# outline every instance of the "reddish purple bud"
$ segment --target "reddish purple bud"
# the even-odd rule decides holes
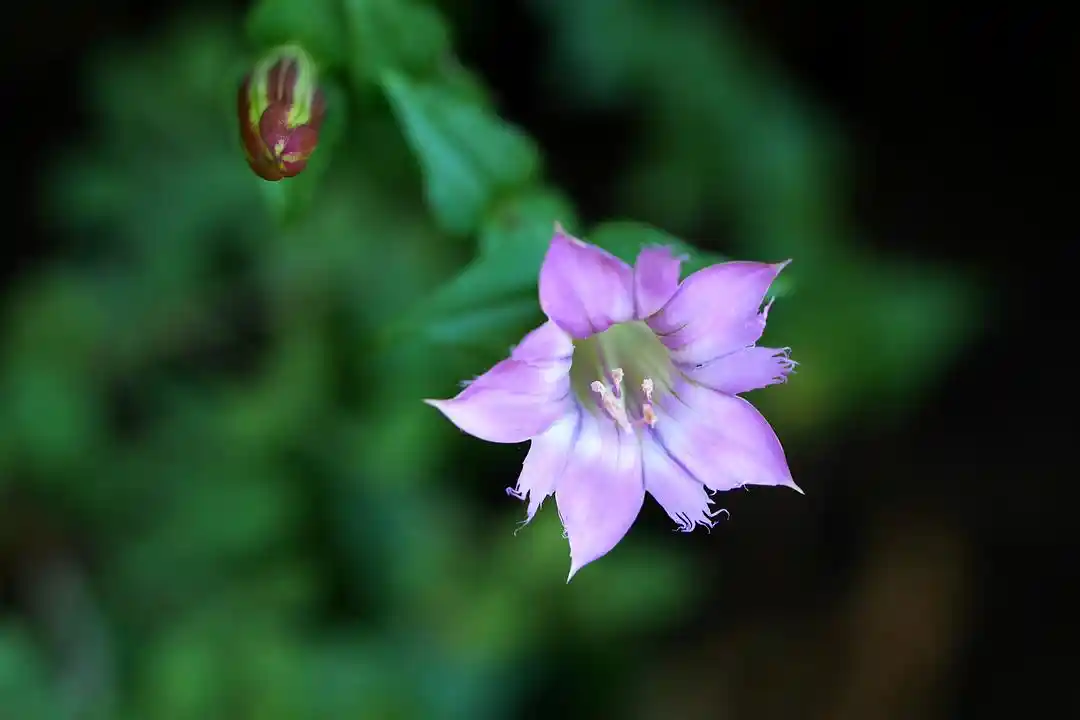
[[[311,57],[298,45],[285,45],[275,49],[265,56],[245,78],[240,87],[238,97],[238,109],[242,142],[249,164],[254,172],[265,180],[276,181],[297,175],[302,171],[318,143],[318,135],[325,113],[325,97],[318,85],[317,69]]]

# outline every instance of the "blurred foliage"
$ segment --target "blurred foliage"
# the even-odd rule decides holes
[[[28,720],[59,718],[508,718],[544,683],[535,663],[565,638],[614,665],[630,662],[607,641],[660,629],[688,612],[697,591],[687,559],[655,547],[640,532],[566,587],[567,548],[553,507],[515,535],[521,505],[508,500],[494,523],[467,500],[475,474],[459,452],[500,453],[467,441],[418,400],[452,392],[458,380],[480,373],[538,321],[536,273],[555,221],[630,260],[644,244],[669,243],[688,256],[688,270],[721,259],[640,222],[618,221],[581,229],[571,199],[545,182],[539,149],[524,132],[499,118],[480,81],[450,56],[451,33],[432,6],[402,0],[260,0],[247,18],[248,48],[224,17],[174,22],[166,35],[140,45],[103,45],[82,82],[96,129],[57,158],[44,190],[43,217],[67,239],[62,251],[7,290],[0,368],[0,570],[10,613],[0,606],[0,717]],[[794,347],[802,370],[776,399],[780,426],[817,431],[855,401],[926,387],[973,325],[974,290],[951,273],[878,260],[859,250],[839,202],[833,135],[720,21],[705,23],[683,5],[544,2],[567,89],[584,104],[636,96],[652,110],[652,128],[623,187],[627,215],[682,228],[716,205],[735,219],[740,255],[797,261],[773,291],[784,298],[771,317],[770,336]],[[298,39],[323,63],[329,97],[327,126],[308,171],[294,180],[268,185],[250,174],[236,140],[235,85],[259,48]],[[474,489],[498,497],[502,486]]]

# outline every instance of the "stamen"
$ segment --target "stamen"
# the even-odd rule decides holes
[[[605,410],[625,431],[632,432],[632,426],[626,412],[624,400],[617,397],[609,388],[599,381],[594,381],[589,385],[592,390],[600,395]],[[622,376],[622,370],[617,369],[612,371],[613,379],[616,379],[616,383],[621,382]]]
[[[652,406],[653,398],[654,384],[652,378],[646,377],[642,383],[642,390],[645,395],[646,401],[642,408],[643,422],[650,427],[655,426],[658,420],[658,418]]]

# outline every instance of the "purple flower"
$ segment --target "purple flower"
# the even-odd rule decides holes
[[[684,531],[713,526],[712,493],[752,485],[783,485],[802,492],[793,482],[781,444],[765,419],[738,394],[784,381],[795,365],[785,349],[758,347],[770,305],[762,306],[767,289],[787,263],[726,262],[705,268],[679,282],[681,260],[664,247],[643,248],[633,268],[603,250],[572,237],[557,226],[539,276],[540,304],[549,321],[529,333],[507,358],[476,379],[452,400],[427,400],[466,433],[494,443],[532,442],[516,487],[507,491],[528,503],[526,523],[532,519],[544,500],[553,493],[571,548],[570,580],[579,569],[609,552],[629,530],[649,493]]]

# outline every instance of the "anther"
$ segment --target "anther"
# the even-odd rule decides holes
[[[624,371],[619,367],[612,369],[611,374],[614,388],[614,392],[617,396],[621,396],[621,386],[624,376]]]
[[[652,403],[652,395],[654,388],[653,379],[646,377],[643,381],[641,386],[644,393],[646,397],[647,403]]]

